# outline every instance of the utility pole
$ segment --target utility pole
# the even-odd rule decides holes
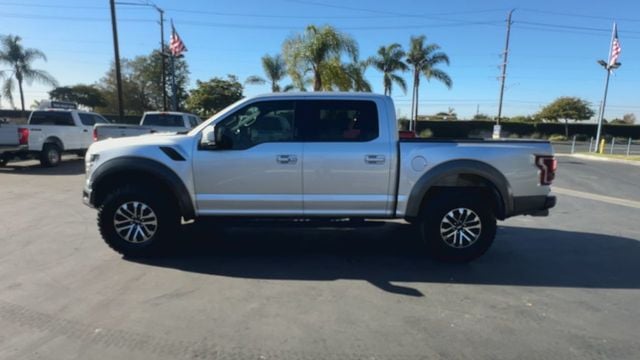
[[[118,42],[117,27],[115,5],[115,0],[110,0],[111,17],[114,48],[115,61],[116,79],[117,90],[118,104],[118,113],[120,122],[123,122],[124,118],[123,93],[122,95],[122,83],[120,63],[119,47]]]
[[[505,49],[503,55],[503,59],[501,75],[501,82],[499,100],[498,114],[497,119],[496,126],[494,127],[494,131],[493,138],[500,138],[500,122],[502,114],[502,110],[504,90],[506,77],[506,73],[508,61],[509,46],[510,36],[510,31],[512,23],[512,14],[515,9],[509,11],[507,19],[507,27]]]

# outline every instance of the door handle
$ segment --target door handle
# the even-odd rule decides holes
[[[386,160],[385,156],[383,155],[366,155],[365,158],[365,162],[368,164],[384,164]]]
[[[276,161],[281,164],[293,164],[297,163],[297,156],[295,155],[277,155],[276,157]]]
[[[83,132],[88,132],[88,130],[87,129],[83,129]]]

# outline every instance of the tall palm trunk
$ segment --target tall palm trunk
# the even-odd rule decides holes
[[[21,104],[21,109],[24,114],[25,111],[25,103],[24,98],[23,83],[21,75],[20,77],[16,76],[18,84],[20,94]]]

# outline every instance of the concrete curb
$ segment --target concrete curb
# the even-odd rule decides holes
[[[635,166],[640,166],[640,161],[630,160],[616,159],[599,157],[595,156],[591,156],[586,154],[555,154],[555,156],[562,156],[578,158],[592,160],[597,161],[610,162],[630,165]]]

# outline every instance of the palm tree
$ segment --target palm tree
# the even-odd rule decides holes
[[[282,57],[278,54],[271,56],[267,54],[261,58],[263,69],[267,78],[271,84],[271,92],[280,92],[281,90],[279,83],[287,74],[286,64]],[[255,75],[247,78],[245,83],[250,84],[263,84],[267,82],[264,78]]]
[[[353,90],[359,92],[371,92],[372,90],[371,85],[364,75],[368,66],[372,63],[368,60],[366,61],[360,61],[351,63],[346,65],[344,69],[351,82],[349,90]]]
[[[348,55],[355,63],[358,55],[358,47],[356,41],[348,35],[343,33],[328,25],[319,28],[313,25],[309,25],[304,32],[289,38],[283,43],[283,52],[288,68],[289,74],[298,88],[302,87],[306,73],[311,73],[313,80],[313,91],[330,90],[335,84],[336,77],[342,77],[346,76],[344,68],[340,63],[341,55]]]
[[[31,63],[38,59],[46,60],[45,54],[39,50],[31,48],[24,48],[21,43],[21,38],[18,36],[9,35],[3,36],[0,40],[0,63],[10,66],[10,69],[0,72],[4,81],[2,88],[2,95],[8,99],[13,107],[13,91],[15,87],[15,81],[17,81],[20,94],[21,106],[22,111],[25,112],[25,106],[23,86],[23,81],[30,85],[34,81],[53,86],[57,86],[57,82],[50,74],[45,71],[32,68]]]
[[[384,94],[390,96],[392,92],[392,88],[394,83],[398,85],[403,91],[405,94],[407,89],[405,79],[395,73],[398,71],[407,71],[408,67],[403,60],[406,54],[398,43],[394,43],[387,46],[381,46],[378,51],[378,54],[371,59],[374,67],[383,73],[383,78]]]
[[[435,67],[443,63],[449,66],[449,59],[447,55],[440,51],[440,46],[436,44],[429,44],[425,45],[426,36],[422,35],[417,37],[412,36],[410,40],[410,49],[407,55],[407,62],[412,67],[413,76],[412,120],[417,122],[418,110],[418,97],[420,81],[422,75],[429,81],[433,78],[441,82],[450,89],[452,85],[452,81],[447,73]],[[410,130],[412,128],[410,123]]]

